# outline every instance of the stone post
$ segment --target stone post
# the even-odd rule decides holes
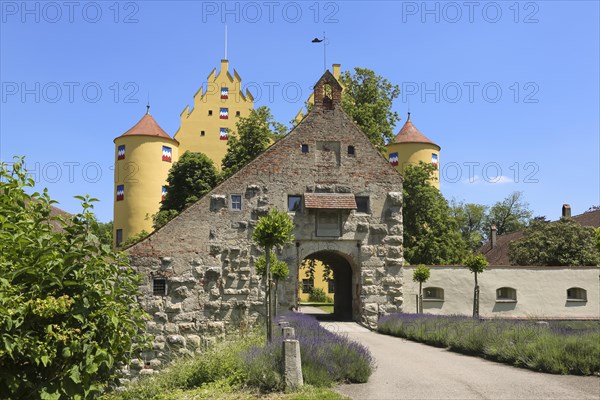
[[[284,339],[290,339],[295,337],[295,329],[292,327],[287,326],[283,326],[282,329],[282,335]]]
[[[300,344],[298,340],[287,339],[282,342],[283,350],[285,384],[286,388],[297,388],[303,386],[303,378],[301,364]]]

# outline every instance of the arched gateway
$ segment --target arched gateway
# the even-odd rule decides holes
[[[257,220],[271,209],[287,210],[295,225],[295,242],[277,251],[277,256],[290,266],[290,278],[279,284],[277,300],[279,312],[298,306],[298,271],[303,260],[313,258],[326,262],[334,271],[336,289],[335,314],[336,318],[375,323],[378,313],[402,310],[402,178],[341,108],[341,87],[328,70],[314,86],[314,107],[294,129],[251,162],[164,226],[128,250],[132,264],[143,277],[140,302],[152,316],[147,328],[155,337],[153,354],[147,354],[147,360],[181,346],[193,349],[228,331],[245,330],[264,317],[264,280],[255,273],[255,261],[261,253],[251,239]]]

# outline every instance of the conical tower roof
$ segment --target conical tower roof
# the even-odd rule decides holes
[[[165,132],[158,124],[148,111],[140,120],[140,121],[122,135],[118,137],[133,136],[150,136],[163,138],[178,143],[178,142]]]
[[[406,122],[394,139],[393,139],[391,143],[422,143],[431,144],[440,148],[440,146],[433,142],[424,135],[415,127],[410,118],[410,111]]]

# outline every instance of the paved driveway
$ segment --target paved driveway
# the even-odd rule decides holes
[[[344,333],[368,347],[377,361],[377,369],[366,384],[341,385],[336,389],[341,393],[353,399],[365,400],[370,399],[511,399],[600,399],[600,377],[565,376],[539,373],[456,353],[390,336],[374,333],[354,323],[343,323],[333,322],[322,324],[332,331]]]

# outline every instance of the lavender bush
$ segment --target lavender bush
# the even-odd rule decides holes
[[[446,316],[437,316],[429,314],[412,314],[396,313],[382,317],[377,325],[379,332],[409,339],[467,354],[477,355],[490,359],[534,370],[560,374],[592,375],[600,373],[600,322],[591,322],[580,324],[575,328],[566,323],[538,324],[534,321],[495,320],[480,320],[458,315]]]
[[[300,343],[302,366],[303,374],[305,383],[316,386],[330,386],[339,382],[366,382],[374,369],[374,361],[368,350],[358,343],[338,334],[333,333],[321,327],[315,318],[303,314],[291,313],[279,318],[286,321],[295,328],[296,336]],[[271,346],[254,346],[248,350],[245,356],[246,368],[248,372],[248,383],[265,391],[280,390],[284,381],[279,373],[282,369],[282,336],[276,335]]]

